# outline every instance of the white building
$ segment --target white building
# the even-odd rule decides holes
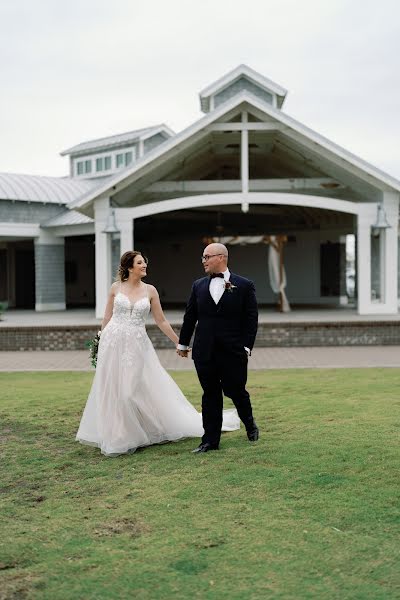
[[[288,283],[286,293],[292,305],[340,305],[346,298],[346,272],[345,239],[350,233],[356,236],[356,276],[357,310],[359,314],[396,314],[398,309],[398,231],[400,182],[291,118],[282,109],[287,91],[243,64],[200,92],[200,103],[204,116],[178,135],[163,125],[80,144],[62,153],[70,157],[70,177],[55,178],[0,174],[0,300],[7,299],[10,305],[46,310],[96,305],[96,315],[101,317],[120,253],[133,248],[142,250],[150,259],[148,279],[158,287],[164,304],[183,303],[187,298],[193,278],[202,275],[200,260],[205,238],[285,234],[288,238],[284,256]],[[231,268],[255,281],[260,303],[273,303],[275,298],[268,281],[267,246],[263,243],[231,246]],[[114,233],[104,233],[115,222]]]

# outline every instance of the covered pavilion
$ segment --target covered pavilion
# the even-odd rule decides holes
[[[287,90],[242,64],[200,92],[200,104],[204,116],[177,135],[164,125],[77,146],[65,152],[71,159],[70,178],[40,178],[49,197],[45,203],[44,191],[37,190],[38,198],[29,200],[32,216],[18,217],[15,206],[28,201],[10,189],[10,176],[4,176],[2,197],[7,204],[6,218],[2,218],[2,199],[0,203],[0,266],[8,260],[8,280],[18,280],[19,274],[2,252],[9,242],[34,240],[32,276],[36,311],[62,310],[75,304],[67,298],[80,298],[84,306],[96,305],[95,318],[101,318],[120,254],[133,248],[140,250],[149,257],[149,281],[157,286],[164,305],[170,308],[183,305],[188,296],[193,279],[202,276],[200,256],[207,239],[261,238],[273,235],[285,235],[284,261],[287,277],[286,291],[290,305],[339,308],[348,303],[346,241],[350,235],[355,239],[355,311],[360,315],[396,315],[398,311],[398,234],[400,182],[297,121],[283,111]],[[260,305],[272,305],[277,301],[268,279],[268,248],[264,243],[250,244],[230,245],[230,268],[255,281]],[[115,152],[115,168],[108,172],[101,171],[107,165],[104,153]],[[32,208],[35,202],[46,204],[46,218],[36,217]],[[31,196],[38,185],[32,178],[25,181]],[[24,176],[15,176],[15,186]]]
[[[96,315],[103,312],[112,275],[112,238],[104,231],[112,213],[120,241],[119,254],[135,246],[154,258],[149,270],[167,302],[180,302],[187,296],[193,276],[201,275],[199,259],[204,239],[216,234],[221,236],[285,234],[288,238],[285,262],[288,278],[288,294],[290,301],[296,304],[339,305],[345,293],[345,236],[353,233],[357,240],[357,310],[359,314],[396,314],[398,307],[398,252],[399,182],[293,119],[281,110],[287,91],[246,66],[242,65],[199,93],[205,116],[180,133],[172,137],[128,169],[71,203],[69,207],[93,218],[95,222],[96,252]],[[269,303],[273,298],[267,286],[265,247],[238,246],[232,248],[232,268],[255,280],[261,302]]]

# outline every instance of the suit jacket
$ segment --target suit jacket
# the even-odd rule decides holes
[[[193,344],[192,355],[194,360],[202,358],[206,359],[210,357],[215,345],[221,348],[227,353],[245,353],[244,347],[253,348],[258,326],[258,311],[254,285],[252,281],[230,272],[230,282],[234,287],[230,290],[226,289],[217,305],[209,292],[210,277],[204,277],[194,282],[186,309],[180,334],[179,343],[188,347],[197,322],[197,326]]]

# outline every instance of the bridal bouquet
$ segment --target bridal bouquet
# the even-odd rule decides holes
[[[97,364],[97,359],[99,343],[100,341],[101,331],[98,331],[94,338],[88,342],[89,352],[89,354],[91,361],[92,366],[96,368]]]

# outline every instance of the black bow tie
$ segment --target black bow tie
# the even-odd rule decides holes
[[[224,274],[222,273],[211,273],[210,275],[210,279],[216,278],[216,277],[220,278],[224,278]]]

